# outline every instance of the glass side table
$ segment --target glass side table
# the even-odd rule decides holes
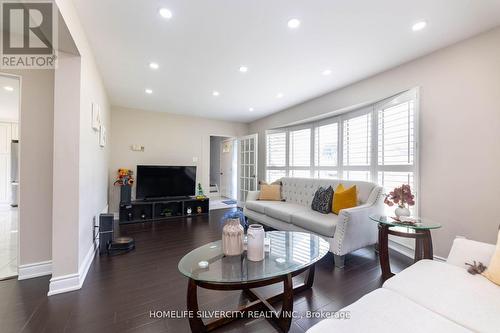
[[[388,235],[394,235],[400,237],[415,239],[415,254],[414,263],[422,259],[433,259],[433,250],[431,232],[432,229],[437,229],[441,227],[441,225],[425,218],[416,218],[417,222],[414,224],[407,224],[403,222],[399,222],[388,216],[382,215],[372,215],[368,218],[378,224],[379,236],[378,235],[379,256],[379,260],[382,272],[382,277],[384,281],[394,275],[391,271],[390,267],[388,247]]]

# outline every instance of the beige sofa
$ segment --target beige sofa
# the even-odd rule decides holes
[[[369,245],[377,244],[378,238],[377,224],[369,219],[369,215],[381,213],[383,209],[382,187],[370,182],[324,179],[296,178],[285,177],[281,179],[282,185],[282,197],[285,201],[258,201],[259,191],[252,191],[248,193],[244,209],[244,213],[251,223],[259,223],[279,230],[302,231],[311,232],[322,236],[330,242],[330,250],[334,255],[336,267],[343,267],[346,254]],[[324,214],[311,210],[311,202],[317,189],[321,186],[331,186],[335,189],[340,182],[348,187],[356,184],[358,192],[358,206],[353,208],[341,210],[338,215],[332,213]]]

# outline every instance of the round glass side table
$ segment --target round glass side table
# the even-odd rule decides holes
[[[406,222],[401,222],[396,220],[391,217],[384,215],[372,215],[368,218],[378,224],[379,236],[378,235],[379,255],[379,260],[381,267],[383,281],[395,275],[391,271],[390,266],[388,246],[388,235],[394,235],[400,237],[415,239],[415,254],[414,263],[422,259],[433,259],[433,250],[431,232],[432,229],[437,229],[441,227],[441,225],[431,220],[423,218],[413,218],[417,221],[411,224]]]

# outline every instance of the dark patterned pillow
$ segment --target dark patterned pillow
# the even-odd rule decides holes
[[[314,210],[324,214],[327,214],[331,212],[332,203],[333,197],[334,192],[332,187],[330,185],[329,187],[325,189],[326,188],[321,187],[317,190],[314,196],[311,206],[312,210]]]

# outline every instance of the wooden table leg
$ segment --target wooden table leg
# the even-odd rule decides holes
[[[288,274],[284,279],[283,284],[283,300],[282,309],[276,321],[276,322],[280,329],[284,332],[288,332],[291,326],[293,306],[293,296],[294,292],[293,288],[292,275]],[[312,268],[313,276],[314,274],[314,268]]]
[[[423,239],[423,258],[432,260],[433,258],[433,250],[432,239],[430,230],[424,230],[425,235]]]
[[[314,264],[310,266],[309,269],[306,274],[307,274],[304,281],[305,288],[309,289],[312,288],[313,282],[314,282],[315,270],[315,264]]]
[[[204,324],[201,318],[197,316],[197,314],[199,309],[197,299],[197,284],[193,279],[189,279],[188,285],[187,298],[187,310],[190,311],[192,315],[189,316],[189,321],[190,327],[192,332],[196,333],[201,332],[207,332],[206,326]]]
[[[415,248],[414,263],[415,263],[423,258],[423,241],[422,237],[416,237],[415,240]]]
[[[388,230],[389,230],[388,226],[380,223],[378,227],[379,231],[379,237],[378,241],[379,249],[379,260],[382,272],[382,279],[385,280],[395,275],[391,272],[389,259],[388,242]]]

